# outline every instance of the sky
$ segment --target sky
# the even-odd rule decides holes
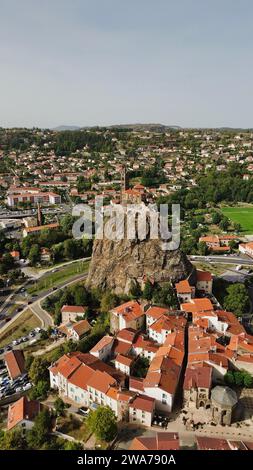
[[[253,65],[253,0],[42,0],[0,0],[0,127],[54,127],[60,125],[88,126],[133,123],[160,123],[185,127],[253,127],[253,98],[252,87]]]

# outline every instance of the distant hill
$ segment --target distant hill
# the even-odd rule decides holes
[[[107,127],[110,128],[122,128],[131,129],[137,131],[148,131],[159,132],[163,132],[170,129],[178,129],[182,128],[180,126],[172,125],[166,125],[158,123],[150,123],[144,124],[140,123],[136,123],[134,124],[122,124],[110,126]]]
[[[72,126],[64,125],[60,125],[62,126],[58,126],[52,129],[52,130],[57,131],[73,131],[81,129],[81,127],[77,126]]]
[[[133,124],[118,124],[107,126],[73,126],[63,125],[53,128],[53,130],[58,132],[65,131],[70,131],[100,128],[101,129],[128,129],[136,131],[143,131],[160,132],[164,132],[167,130],[173,129],[177,130],[182,128],[180,126],[172,125],[165,125],[157,123],[150,123],[144,124],[140,123],[137,123]]]

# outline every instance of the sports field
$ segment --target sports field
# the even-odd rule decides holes
[[[224,215],[234,222],[238,223],[242,226],[243,233],[248,234],[253,234],[253,207],[248,206],[250,207],[223,207],[221,210]]]

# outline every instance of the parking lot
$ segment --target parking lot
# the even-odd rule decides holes
[[[3,357],[4,353],[5,353],[14,349],[22,349],[26,346],[31,346],[41,339],[42,339],[42,334],[46,332],[46,330],[39,327],[36,327],[36,328],[32,330],[25,336],[23,336],[14,340],[10,343],[8,344],[4,347],[0,348],[0,359]],[[57,339],[63,337],[64,335],[63,333],[59,332],[57,328],[56,327],[51,330],[50,338]]]
[[[158,426],[165,429],[167,428],[169,421],[170,423],[170,418],[161,414],[155,414],[154,417],[152,424],[154,426]]]
[[[0,348],[0,356],[4,354],[4,353],[12,350],[13,349],[20,349],[16,347],[25,343],[32,344],[36,342],[40,337],[43,330],[38,327],[33,330],[29,332],[29,334],[16,339],[2,348]]]
[[[1,360],[0,363],[0,399],[6,398],[16,393],[17,393],[29,390],[32,386],[32,385],[29,380],[27,373],[26,373],[19,377],[13,380],[9,378],[8,372],[3,360]]]

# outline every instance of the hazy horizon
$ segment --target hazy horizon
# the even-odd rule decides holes
[[[253,99],[251,90],[253,33],[252,29],[253,3],[249,0],[214,0],[208,5],[200,0],[130,0],[126,1],[112,0],[50,0],[22,0],[0,0],[0,45],[1,63],[0,86],[0,127],[28,127],[51,128],[62,126],[75,126],[86,127],[141,123],[158,123],[186,128],[214,128],[227,127],[248,129],[253,127],[252,113]]]

